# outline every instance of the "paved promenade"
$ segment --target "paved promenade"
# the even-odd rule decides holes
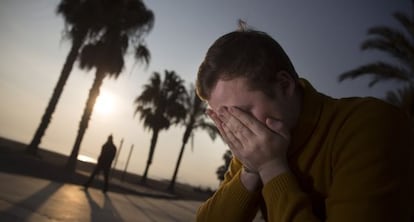
[[[67,157],[42,149],[38,151],[38,156],[29,155],[25,153],[25,144],[3,138],[0,138],[0,222],[14,222],[19,221],[48,222],[52,221],[61,222],[71,221],[88,222],[115,222],[119,221],[156,222],[176,222],[180,221],[186,222],[195,221],[195,214],[202,201],[206,199],[206,195],[193,191],[191,187],[187,187],[176,183],[176,193],[166,192],[167,182],[153,180],[149,178],[146,185],[139,184],[140,177],[132,174],[124,174],[113,171],[108,192],[104,194],[101,190],[103,184],[102,175],[97,176],[89,189],[85,190],[82,185],[87,179],[94,165],[78,162],[76,172],[70,175],[64,173],[64,167]]]
[[[18,142],[6,139],[0,137],[0,222],[73,222],[119,222],[190,222],[195,221],[195,214],[200,205],[212,194],[203,192],[186,185],[177,183],[174,194],[166,191],[168,183],[148,178],[146,185],[141,184],[139,175],[113,171],[108,192],[104,194],[101,190],[103,184],[102,175],[97,176],[89,189],[85,190],[82,185],[87,179],[93,169],[93,164],[78,162],[76,171],[71,174],[64,173],[64,167],[67,157],[42,149],[38,151],[38,156],[29,155],[24,152],[26,145]],[[258,214],[254,222],[263,221]]]
[[[0,221],[4,222],[25,221],[41,222],[58,221],[89,221],[93,222],[116,221],[162,222],[165,221],[195,221],[195,213],[201,201],[183,200],[175,199],[166,193],[159,192],[149,189],[144,191],[145,187],[135,186],[136,193],[126,192],[113,192],[109,191],[105,194],[98,188],[91,188],[84,190],[82,186],[68,183],[59,182],[27,176],[0,172]],[[119,181],[110,181],[113,183],[123,183]]]

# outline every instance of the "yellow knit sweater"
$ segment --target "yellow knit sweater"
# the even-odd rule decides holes
[[[399,222],[412,221],[413,207],[413,145],[411,141],[412,132],[408,119],[396,108],[374,98],[354,98],[334,99],[319,93],[305,80],[301,79],[304,93],[302,109],[298,125],[292,132],[292,140],[288,152],[288,158],[291,172],[279,175],[263,186],[261,190],[256,192],[248,192],[240,182],[241,164],[237,159],[233,159],[224,181],[215,194],[200,207],[197,214],[197,221],[215,222],[220,221],[232,222],[251,221],[255,216],[260,206],[265,209],[267,221],[278,222],[292,221],[375,222]]]

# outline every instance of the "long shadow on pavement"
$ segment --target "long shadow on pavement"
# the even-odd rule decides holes
[[[102,207],[95,201],[88,190],[85,190],[85,194],[86,196],[90,206],[91,206],[91,211],[90,209],[91,215],[90,220],[91,222],[112,221],[123,221],[121,217],[115,208],[113,207],[112,202],[108,195],[104,195],[104,203]]]
[[[40,206],[47,202],[50,197],[60,189],[63,184],[54,182],[49,182],[49,184],[45,186],[41,189],[30,196],[16,203],[13,203],[11,207],[5,210],[4,212],[0,213],[0,221],[25,221],[34,214],[39,214],[38,210]],[[40,215],[43,216],[48,216],[46,215]]]

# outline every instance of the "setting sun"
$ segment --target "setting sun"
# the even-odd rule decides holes
[[[107,91],[102,91],[97,99],[96,103],[93,110],[102,115],[108,115],[112,113],[114,109],[115,103],[115,99],[114,95]]]

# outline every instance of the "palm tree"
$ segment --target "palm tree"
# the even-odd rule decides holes
[[[184,150],[189,138],[194,136],[194,130],[200,129],[207,131],[211,139],[214,140],[218,132],[214,124],[206,121],[206,117],[205,113],[206,107],[206,103],[200,100],[200,98],[196,95],[195,91],[194,86],[190,85],[190,91],[191,95],[186,98],[184,105],[186,110],[188,111],[185,119],[181,122],[185,127],[185,131],[182,139],[182,143],[180,152],[177,160],[176,167],[169,185],[168,190],[174,191],[175,184],[177,175],[180,165]]]
[[[405,85],[404,87],[396,92],[391,91],[387,93],[386,100],[397,105],[398,105],[414,118],[414,18],[411,18],[404,14],[399,12],[392,14],[396,20],[401,24],[404,30],[399,30],[394,28],[383,26],[379,26],[368,29],[368,35],[373,36],[363,42],[361,46],[361,50],[379,50],[395,58],[396,63],[394,63],[379,61],[364,65],[350,71],[344,73],[339,76],[339,80],[340,82],[346,79],[352,79],[363,76],[370,75],[372,78],[369,84],[370,88],[379,82],[393,80],[395,80]],[[404,101],[404,103],[396,103],[396,101]]]
[[[41,121],[30,143],[26,149],[30,154],[37,154],[37,151],[42,139],[49,124],[56,107],[72,69],[74,63],[78,57],[79,51],[87,39],[93,38],[102,30],[102,24],[101,22],[103,14],[99,10],[101,2],[92,0],[62,0],[57,7],[57,13],[63,16],[65,23],[65,27],[64,36],[71,40],[72,45],[63,67],[61,71],[60,76],[52,94],[52,96],[42,117]]]
[[[160,131],[168,129],[171,125],[176,124],[186,117],[186,111],[184,105],[183,105],[185,97],[187,93],[184,85],[184,81],[173,71],[169,71],[165,70],[163,81],[158,72],[154,72],[148,84],[144,85],[144,89],[141,95],[136,98],[135,103],[137,107],[136,108],[135,114],[139,113],[141,122],[143,120],[144,129],[152,130],[152,135],[147,163],[141,182],[146,183],[149,168],[152,163],[154,153],[158,137]]]
[[[98,38],[93,39],[82,49],[79,60],[80,68],[89,70],[96,67],[95,78],[89,93],[85,108],[81,118],[77,135],[72,151],[67,163],[67,169],[72,172],[76,167],[77,158],[82,140],[88,126],[89,120],[92,114],[94,105],[99,94],[101,85],[106,77],[113,77],[116,79],[121,73],[124,67],[124,57],[130,45],[134,46],[135,55],[135,59],[148,64],[150,56],[149,52],[144,43],[144,36],[153,28],[154,16],[151,10],[147,9],[141,0],[120,0],[118,1],[104,1],[102,10],[105,12],[105,29]]]
[[[220,182],[220,183],[224,180],[225,176],[225,172],[226,173],[231,162],[233,156],[231,151],[229,150],[227,150],[223,155],[223,160],[225,161],[224,165],[223,165],[219,167],[218,168],[216,172],[218,178]]]

